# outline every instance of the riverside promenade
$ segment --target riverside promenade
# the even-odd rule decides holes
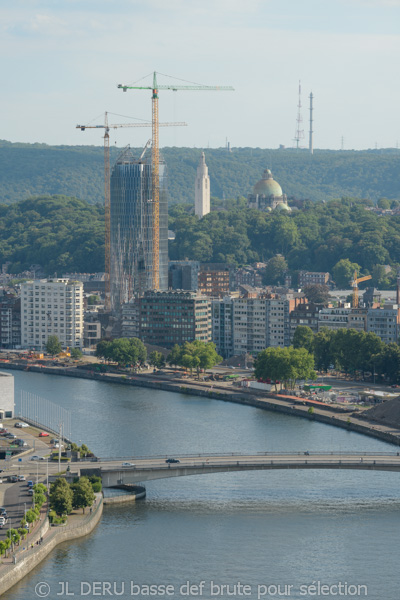
[[[42,512],[42,520],[36,524],[25,540],[22,540],[8,558],[2,558],[0,566],[0,596],[23,578],[35,567],[60,543],[87,535],[92,532],[100,520],[103,512],[103,501],[102,494],[98,493],[92,510],[86,509],[86,513],[75,511],[69,516],[67,526],[50,526],[46,512]],[[42,538],[41,544],[36,543]]]

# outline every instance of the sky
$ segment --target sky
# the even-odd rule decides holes
[[[151,120],[151,90],[119,90],[117,84],[151,85],[153,71],[157,71],[159,85],[190,82],[211,86],[232,85],[235,91],[159,91],[160,122],[187,122],[187,127],[167,127],[160,129],[160,146],[224,147],[228,140],[232,147],[276,148],[280,145],[292,147],[296,136],[300,80],[301,84],[302,147],[308,146],[310,91],[314,96],[314,147],[328,149],[356,149],[397,147],[399,136],[400,79],[398,75],[400,51],[400,0],[17,0],[0,3],[1,109],[0,139],[13,142],[42,143],[53,145],[103,145],[103,129],[76,130],[76,124],[103,124],[106,110],[111,124],[142,122]],[[110,143],[119,146],[143,146],[151,135],[151,128],[125,128],[111,130]]]

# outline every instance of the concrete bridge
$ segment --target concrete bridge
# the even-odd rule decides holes
[[[336,452],[327,453],[317,452],[275,453],[266,452],[250,455],[234,454],[206,455],[180,455],[176,457],[177,462],[166,462],[171,459],[167,457],[144,457],[113,459],[99,459],[95,462],[74,463],[73,472],[78,465],[81,474],[96,474],[102,477],[104,487],[112,487],[166,478],[213,473],[256,470],[299,469],[346,469],[388,471],[400,471],[400,453],[396,452],[388,453],[358,453]]]

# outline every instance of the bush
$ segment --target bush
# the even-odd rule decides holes
[[[98,493],[101,492],[102,488],[102,486],[101,482],[95,482],[91,484],[94,493]]]

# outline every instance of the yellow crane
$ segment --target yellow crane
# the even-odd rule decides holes
[[[353,286],[352,307],[354,308],[358,308],[359,304],[358,289],[358,284],[365,281],[370,280],[373,276],[369,275],[359,278],[357,278],[357,271],[354,271],[353,279],[351,282],[352,288]]]
[[[122,89],[125,92],[129,89],[152,90],[152,191],[153,213],[153,250],[152,261],[153,289],[159,290],[159,119],[158,96],[159,90],[169,90],[176,91],[180,90],[193,91],[232,91],[235,89],[230,86],[207,86],[198,84],[184,85],[178,85],[174,84],[166,85],[158,85],[157,80],[157,73],[153,72],[153,86],[139,86],[118,84],[118,88]]]
[[[108,124],[108,112],[105,112],[104,124],[96,125],[76,125],[77,128],[84,132],[87,129],[104,129],[104,178],[105,200],[105,309],[109,311],[111,307],[110,284],[111,258],[110,245],[110,231],[111,227],[110,222],[110,156],[109,133],[111,128],[115,129],[127,127],[151,127],[152,123],[148,121],[144,121],[141,123],[130,123]],[[188,124],[180,121],[173,123],[160,123],[160,127],[175,126],[185,126]],[[145,151],[149,144],[147,142]]]

